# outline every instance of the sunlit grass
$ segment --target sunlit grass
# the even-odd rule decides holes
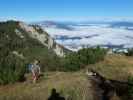
[[[45,75],[41,77],[37,84],[33,84],[32,81],[32,76],[28,74],[27,76],[26,74],[27,80],[27,81],[23,83],[16,83],[11,85],[1,86],[0,87],[0,100],[47,100],[51,93],[51,89],[55,87],[60,94],[60,95],[65,97],[66,99],[67,100],[94,100],[95,95],[94,97],[95,92],[93,89],[92,85],[88,79],[85,74],[86,70],[84,68],[82,71],[74,72],[48,72],[42,73]],[[131,75],[133,75],[133,58],[131,57],[122,56],[118,55],[110,55],[106,57],[105,60],[94,65],[88,65],[88,68],[92,68],[94,69],[102,75],[107,78],[112,79],[124,81],[126,81],[128,76]]]
[[[89,65],[88,68],[91,68],[95,70],[105,77],[111,79],[117,80],[126,81],[130,75],[133,75],[133,57],[127,57],[123,55],[108,55],[105,59],[105,60],[94,65]]]
[[[91,100],[92,96],[91,92],[89,90],[88,92],[89,83],[87,79],[84,74],[85,73],[79,72],[72,73],[68,72],[52,72],[50,73],[46,73],[44,74],[48,76],[44,76],[41,78],[37,84],[34,84],[30,82],[20,83],[16,83],[18,84],[8,86],[8,88],[7,89],[1,88],[0,91],[0,100],[47,100],[48,96],[50,95],[51,91],[52,88],[56,88],[58,92],[68,100],[88,100],[90,98],[89,100]],[[88,94],[89,94],[91,95],[89,96]]]

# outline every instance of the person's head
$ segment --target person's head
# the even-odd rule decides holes
[[[56,94],[56,89],[54,87],[51,92],[51,94]]]
[[[34,61],[35,65],[36,64],[40,63],[40,61],[36,59]]]

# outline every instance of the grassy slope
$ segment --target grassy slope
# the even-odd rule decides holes
[[[133,75],[133,57],[129,57],[121,55],[110,55],[106,56],[105,60],[94,65],[89,65],[88,67],[93,69],[95,70],[105,77],[109,79],[112,79],[122,81],[127,81],[128,76]]]
[[[45,73],[43,77],[41,77],[41,78],[37,84],[32,84],[30,80],[31,80],[31,76],[25,83],[17,83],[14,85],[9,85],[2,87],[1,85],[0,90],[0,100],[47,100],[47,99],[50,94],[52,88],[56,88],[58,92],[60,92],[63,97],[64,95],[67,99],[69,96],[73,98],[73,100],[95,100],[94,97],[95,92],[94,91],[92,87],[92,85],[85,75],[85,71],[81,71],[79,72],[51,72]],[[94,69],[107,78],[111,79],[122,80],[127,80],[127,78],[129,74],[133,75],[133,59],[132,57],[128,57],[116,55],[109,55],[111,56],[107,56],[105,60],[94,65],[90,65],[87,67],[90,67]]]
[[[73,100],[93,100],[93,96],[92,98],[93,93],[91,87],[91,83],[90,85],[87,79],[83,73],[81,72],[69,73],[71,72],[64,73],[66,72],[52,72],[50,73],[45,73],[45,77],[42,77],[40,80],[37,84],[33,84],[30,82],[29,81],[24,83],[18,83],[14,85],[10,85],[3,87],[0,88],[0,100],[47,100],[47,99],[50,94],[52,88],[56,88],[59,93],[66,98],[73,98]]]

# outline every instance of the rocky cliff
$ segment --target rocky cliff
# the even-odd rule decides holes
[[[28,32],[28,34],[31,38],[35,39],[45,46],[49,49],[52,49],[58,56],[63,57],[65,55],[65,51],[66,49],[62,46],[56,43],[52,37],[49,37],[51,36],[47,34],[49,33],[47,33],[37,25],[30,25],[20,22],[19,24],[20,28],[24,30],[24,32],[25,30],[27,34]],[[22,37],[21,32],[20,34],[19,30],[15,30],[18,31],[16,33],[18,34],[19,32],[19,36]]]

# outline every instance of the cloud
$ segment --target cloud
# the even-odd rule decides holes
[[[45,20],[43,19],[47,20],[60,21],[64,21],[62,22],[66,21],[79,22],[86,21],[84,22],[88,21],[92,21],[91,22],[93,21],[95,22],[99,21],[103,22],[110,21],[133,21],[133,16],[107,16],[109,17],[101,16],[82,16],[74,17],[76,16],[71,16],[67,17],[69,16],[65,17],[57,17],[53,16],[55,17],[43,17],[40,19]]]
[[[73,26],[74,30],[73,31],[61,29],[55,28],[49,27],[51,28],[45,28],[46,31],[53,37],[57,36],[55,35],[61,36],[66,35],[64,36],[71,37],[81,37],[81,39],[73,39],[69,38],[64,40],[58,39],[57,42],[64,45],[65,46],[69,46],[71,48],[73,46],[77,46],[77,48],[81,47],[83,45],[88,45],[92,46],[99,45],[110,45],[108,44],[117,45],[124,45],[126,47],[133,47],[133,37],[132,39],[133,35],[133,31],[129,30],[127,30],[124,28],[117,28],[107,27],[110,25],[106,24],[93,24],[95,25],[82,26],[78,25],[80,26]],[[92,35],[97,35],[95,36]],[[89,38],[86,38],[87,37]]]

